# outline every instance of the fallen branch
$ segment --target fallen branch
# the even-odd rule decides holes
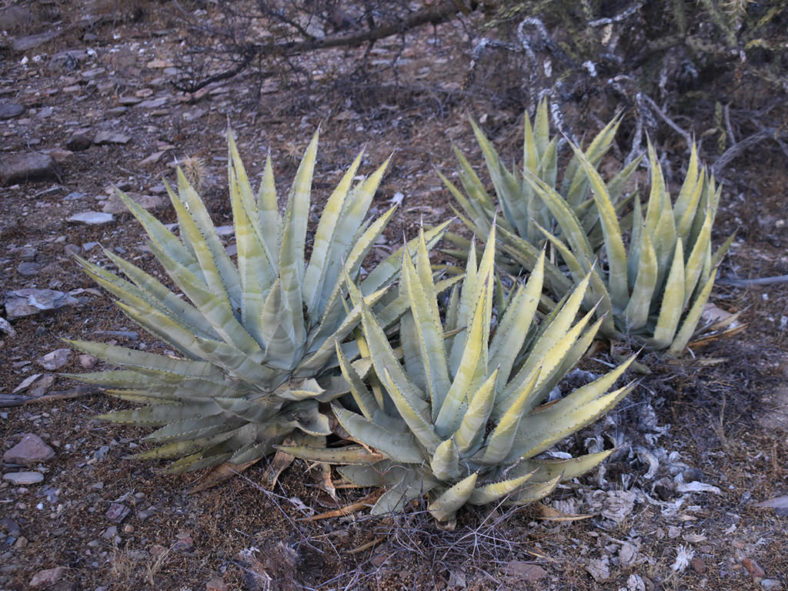
[[[232,68],[199,81],[183,79],[174,83],[175,89],[192,93],[214,82],[229,79],[239,74],[247,68],[255,58],[280,57],[287,58],[313,51],[344,47],[349,48],[356,47],[388,37],[403,34],[412,29],[428,24],[437,25],[447,21],[458,14],[464,12],[462,3],[451,0],[445,0],[433,6],[427,6],[403,19],[395,22],[385,23],[375,28],[355,33],[326,36],[318,38],[312,37],[297,41],[276,42],[263,44],[250,43],[237,47],[241,58]]]
[[[729,285],[739,287],[743,287],[769,285],[779,283],[784,283],[788,282],[788,275],[782,275],[780,276],[776,276],[748,279],[741,279],[728,277],[718,280],[719,284]]]
[[[772,136],[765,130],[749,136],[743,139],[726,150],[716,161],[711,168],[712,172],[715,177],[719,177],[724,167],[728,165],[730,161],[739,156],[742,152],[768,138]]]
[[[93,395],[99,393],[100,389],[94,386],[86,386],[82,385],[68,390],[52,392],[43,396],[31,397],[22,395],[6,394],[0,394],[0,407],[9,407],[49,402],[76,398]]]

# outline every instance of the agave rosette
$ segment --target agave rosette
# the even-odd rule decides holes
[[[580,222],[592,245],[599,246],[603,238],[601,226],[589,192],[589,180],[578,156],[572,157],[559,179],[559,136],[551,136],[547,100],[542,100],[538,106],[533,122],[525,115],[522,169],[508,169],[490,141],[475,123],[471,121],[474,133],[483,155],[488,173],[494,187],[495,199],[491,196],[465,156],[457,148],[453,149],[460,164],[459,177],[462,190],[444,176],[439,175],[461,208],[457,213],[467,227],[477,236],[487,236],[494,221],[498,225],[500,248],[499,262],[515,273],[521,268],[529,269],[536,263],[545,239],[539,228],[546,228],[560,235],[562,230],[552,211],[538,195],[529,178],[535,177],[563,197],[570,209]],[[609,150],[621,120],[617,118],[606,125],[591,141],[584,153],[585,158],[596,168]],[[620,210],[626,203],[626,199],[619,199],[625,186],[640,161],[636,160],[619,172],[606,186],[610,199]],[[555,291],[564,293],[571,288],[571,283],[552,267],[547,267],[546,281]],[[468,242],[451,233],[450,238],[465,249],[451,253],[464,258]]]
[[[714,283],[717,267],[732,241],[733,235],[717,251],[712,253],[711,234],[721,192],[714,180],[699,164],[696,150],[693,145],[685,180],[673,204],[653,147],[649,143],[650,192],[644,218],[639,198],[635,195],[632,228],[626,247],[625,230],[617,214],[609,190],[591,162],[575,147],[575,153],[589,179],[604,238],[602,249],[595,249],[582,224],[563,198],[548,185],[533,175],[528,179],[540,197],[553,213],[562,231],[562,238],[544,228],[540,229],[560,254],[571,282],[578,283],[590,273],[592,279],[585,307],[597,305],[601,313],[608,314],[605,329],[609,335],[625,335],[633,337],[650,349],[659,350],[667,349],[671,354],[681,355],[695,332]],[[602,254],[605,264],[601,266],[594,263]]]
[[[357,444],[336,449],[317,449],[306,446],[278,446],[284,451],[303,458],[340,464],[340,474],[360,486],[380,486],[386,489],[372,509],[373,515],[400,510],[411,500],[429,493],[429,510],[437,521],[452,527],[457,510],[466,504],[481,505],[503,499],[516,504],[526,504],[547,495],[561,480],[570,479],[598,465],[609,451],[562,460],[537,457],[557,442],[598,418],[629,392],[632,384],[610,391],[632,360],[551,404],[543,404],[551,390],[582,357],[601,324],[589,313],[575,321],[588,283],[583,281],[539,326],[535,321],[544,275],[542,253],[526,285],[516,287],[493,329],[493,302],[495,231],[493,226],[479,265],[472,245],[461,290],[454,286],[443,322],[439,311],[426,244],[422,236],[415,260],[404,253],[400,286],[411,307],[400,319],[400,347],[392,348],[379,317],[354,294],[354,303],[362,308],[363,341],[381,388],[371,387],[338,349],[340,364],[356,405],[353,410],[334,402],[333,411],[341,426]]]
[[[236,261],[227,253],[202,200],[179,169],[176,192],[167,187],[178,221],[179,237],[122,192],[120,197],[147,232],[151,251],[185,298],[180,297],[147,272],[109,251],[105,254],[127,279],[82,259],[77,259],[88,275],[117,298],[116,303],[129,318],[175,350],[171,356],[88,341],[71,341],[74,346],[121,369],[74,375],[79,380],[100,385],[111,394],[145,406],[107,413],[100,418],[122,423],[160,427],[147,437],[160,445],[135,457],[176,460],[167,467],[173,472],[203,468],[226,462],[248,465],[273,450],[272,445],[293,432],[321,437],[331,432],[328,418],[318,411],[318,403],[348,392],[348,385],[338,372],[336,347],[350,360],[358,355],[357,343],[347,339],[360,320],[362,306],[380,306],[380,313],[392,323],[408,304],[384,292],[399,271],[399,251],[376,266],[359,284],[360,295],[350,303],[344,283],[346,276],[357,280],[363,260],[393,214],[394,207],[372,222],[364,220],[387,164],[354,185],[362,154],[353,162],[329,198],[316,229],[310,262],[304,260],[312,180],[318,144],[317,132],[305,152],[288,197],[283,217],[279,212],[271,158],[266,161],[259,193],[254,193],[230,131],[228,175],[237,253]],[[428,241],[433,244],[446,226],[429,233]]]

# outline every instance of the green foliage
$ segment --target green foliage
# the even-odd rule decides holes
[[[387,165],[353,186],[362,155],[357,156],[328,200],[314,234],[312,254],[308,264],[304,261],[312,179],[319,137],[315,134],[298,169],[283,216],[279,212],[272,165],[267,159],[259,193],[254,193],[230,131],[228,176],[237,251],[236,262],[227,254],[201,198],[179,169],[177,192],[167,188],[178,218],[179,237],[123,193],[120,197],[148,233],[150,249],[185,298],[181,298],[154,277],[108,250],[105,254],[127,279],[83,259],[77,259],[86,273],[118,299],[116,303],[127,316],[177,352],[173,355],[158,355],[134,349],[84,341],[71,341],[74,346],[121,369],[72,376],[108,388],[110,394],[145,405],[140,408],[112,412],[100,418],[117,422],[160,427],[147,437],[161,445],[135,457],[174,459],[169,471],[195,470],[228,461],[237,465],[252,462],[272,451],[273,445],[295,430],[313,438],[330,434],[328,418],[319,412],[318,404],[347,392],[350,386],[338,375],[336,351],[351,360],[359,354],[355,342],[345,342],[360,320],[362,308],[380,306],[380,314],[392,323],[407,305],[404,300],[384,293],[399,271],[400,252],[377,265],[358,286],[359,293],[351,304],[342,282],[359,278],[361,263],[393,214],[394,207],[371,223],[364,219]],[[426,241],[433,244],[446,226],[431,232]]]
[[[683,352],[696,329],[704,306],[710,295],[719,262],[730,244],[732,237],[712,255],[711,232],[721,193],[713,179],[699,165],[696,151],[693,147],[685,180],[676,201],[672,202],[654,149],[649,144],[649,160],[651,172],[651,187],[644,219],[639,197],[635,195],[632,227],[627,246],[623,229],[604,181],[577,147],[575,151],[590,181],[596,210],[602,225],[604,240],[602,249],[594,251],[575,216],[562,204],[560,196],[536,178],[530,179],[538,194],[552,210],[567,239],[562,239],[546,230],[543,234],[560,253],[575,284],[582,282],[590,272],[591,280],[586,306],[594,305],[612,317],[614,325],[607,328],[638,339],[648,348],[657,350],[666,349],[675,356]],[[595,265],[597,257],[603,258],[605,265]]]
[[[602,461],[609,452],[562,460],[538,458],[541,453],[602,415],[628,393],[632,385],[609,391],[633,360],[551,404],[543,405],[550,391],[583,356],[601,324],[589,313],[575,321],[589,281],[587,277],[541,325],[534,322],[543,284],[544,253],[540,257],[526,285],[520,286],[509,296],[505,311],[493,319],[495,230],[492,226],[479,266],[472,244],[461,289],[455,286],[442,320],[424,236],[420,240],[415,262],[404,252],[400,290],[410,306],[399,322],[400,348],[394,350],[378,316],[349,285],[355,306],[361,306],[364,343],[381,389],[370,388],[338,349],[342,372],[350,387],[356,408],[333,404],[334,414],[351,439],[363,445],[327,451],[303,446],[279,447],[289,453],[308,459],[345,464],[339,472],[360,486],[381,486],[387,489],[372,509],[374,515],[400,510],[411,500],[429,493],[429,510],[437,521],[452,528],[457,510],[466,504],[482,505],[503,499],[514,504],[526,504],[547,495],[561,481],[582,474]]]
[[[542,229],[561,234],[562,230],[553,211],[539,195],[531,179],[535,178],[553,193],[561,196],[562,201],[578,220],[584,234],[588,237],[592,252],[602,244],[603,236],[599,218],[591,197],[589,180],[578,155],[574,155],[561,174],[558,153],[559,135],[551,136],[547,100],[539,103],[533,122],[525,115],[522,168],[509,170],[491,143],[475,123],[471,122],[476,138],[484,157],[488,173],[494,187],[496,199],[492,198],[464,155],[455,147],[455,153],[460,164],[459,175],[462,191],[444,176],[440,176],[461,208],[456,214],[477,237],[487,235],[496,219],[500,234],[501,250],[498,262],[515,272],[521,268],[531,268],[539,257],[540,246],[544,241]],[[606,125],[590,143],[583,155],[596,169],[610,147],[621,119],[616,118]],[[627,201],[618,199],[640,160],[636,159],[607,184],[606,189],[612,201],[620,209]],[[566,293],[572,284],[551,266],[548,270],[548,283],[556,293]],[[458,244],[465,245],[464,241],[456,235],[450,235]],[[452,251],[463,258],[467,250]],[[499,207],[504,215],[497,215]]]

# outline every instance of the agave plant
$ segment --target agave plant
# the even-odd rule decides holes
[[[499,229],[502,251],[498,263],[507,264],[515,272],[523,267],[529,269],[536,263],[544,240],[540,227],[560,234],[561,228],[551,210],[537,194],[529,178],[536,177],[563,197],[573,213],[578,218],[593,247],[600,245],[603,237],[599,219],[589,193],[589,180],[577,155],[572,158],[559,180],[558,154],[559,136],[550,136],[547,100],[542,100],[538,106],[533,122],[525,115],[522,171],[507,168],[489,140],[472,120],[474,134],[481,149],[497,199],[490,196],[483,183],[462,153],[455,146],[454,150],[460,165],[459,175],[462,191],[443,175],[439,175],[461,208],[456,213],[476,236],[487,236],[495,219]],[[621,120],[616,117],[602,129],[590,143],[583,155],[596,168],[610,147]],[[638,165],[637,159],[619,172],[606,186],[612,202],[620,209],[627,201],[619,198],[626,184]],[[571,288],[571,282],[549,267],[547,281],[563,294]],[[468,245],[458,235],[450,234],[451,239],[465,249],[451,252],[463,258]],[[500,206],[503,216],[497,212]]]
[[[293,431],[319,436],[331,433],[328,418],[319,412],[318,403],[348,392],[348,385],[338,372],[336,350],[350,360],[358,355],[358,345],[346,338],[358,324],[363,306],[382,305],[385,288],[399,274],[399,252],[373,268],[359,286],[360,294],[351,304],[343,284],[346,277],[358,279],[363,260],[393,214],[394,207],[372,222],[364,220],[387,164],[353,187],[362,154],[353,162],[329,198],[316,229],[309,263],[304,261],[312,179],[318,144],[317,132],[307,148],[288,197],[284,216],[280,215],[270,157],[266,162],[259,192],[255,195],[230,132],[228,175],[237,251],[236,261],[226,252],[202,200],[179,169],[176,192],[167,187],[178,220],[179,237],[127,196],[119,195],[147,232],[151,251],[186,298],[181,298],[154,277],[108,250],[105,254],[127,279],[82,259],[77,259],[87,274],[117,298],[117,304],[127,316],[175,351],[164,355],[93,342],[71,341],[74,346],[121,369],[75,375],[79,380],[104,386],[110,394],[145,406],[108,413],[100,418],[117,422],[160,427],[147,437],[160,445],[135,457],[173,459],[168,471],[192,470],[227,462],[245,466],[272,451],[272,446]],[[386,297],[387,307],[379,312],[393,321],[407,306],[405,300]],[[433,245],[445,226],[427,236]]]
[[[536,311],[542,288],[544,255],[540,256],[527,284],[512,292],[505,313],[493,322],[493,279],[495,232],[493,225],[479,267],[472,244],[462,288],[453,290],[443,322],[440,315],[425,240],[421,239],[415,262],[404,252],[400,287],[411,305],[400,321],[400,348],[392,348],[380,319],[362,300],[359,293],[353,294],[354,304],[361,307],[364,344],[382,389],[370,388],[338,348],[342,373],[350,384],[356,408],[351,409],[334,402],[333,411],[340,425],[357,444],[336,449],[315,449],[300,445],[279,448],[303,458],[340,464],[339,473],[357,485],[386,487],[384,492],[372,509],[373,515],[400,510],[407,502],[429,493],[429,511],[439,523],[452,527],[457,510],[466,504],[480,505],[504,499],[516,504],[526,504],[547,495],[561,480],[572,478],[598,465],[610,451],[561,460],[538,457],[541,453],[603,414],[629,392],[632,384],[610,391],[632,360],[553,403],[544,404],[550,392],[587,350],[601,322],[591,322],[592,312],[574,322],[588,283],[584,281],[537,327]]]
[[[634,337],[652,350],[668,349],[671,354],[681,354],[694,333],[713,286],[718,264],[732,241],[733,235],[712,255],[711,232],[720,196],[714,180],[699,164],[696,149],[692,147],[686,178],[673,204],[653,147],[649,143],[650,191],[644,219],[639,197],[635,196],[632,226],[627,248],[625,244],[625,232],[615,210],[613,197],[591,162],[575,147],[575,154],[590,182],[604,237],[603,250],[597,250],[589,239],[583,225],[564,198],[545,182],[532,175],[527,180],[558,222],[563,237],[556,236],[544,227],[539,228],[561,255],[572,281],[578,283],[590,273],[591,285],[586,302],[587,307],[598,304],[599,311],[611,315],[606,328],[610,334],[622,334]],[[594,265],[595,259],[603,253],[605,262],[604,269]]]

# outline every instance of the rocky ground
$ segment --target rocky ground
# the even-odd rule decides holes
[[[682,362],[649,361],[655,370],[613,414],[563,446],[585,450],[613,442],[619,449],[599,472],[562,487],[540,505],[515,511],[502,507],[466,513],[456,532],[436,531],[422,508],[400,517],[374,520],[361,513],[319,522],[307,517],[361,499],[367,491],[341,491],[339,505],[319,487],[320,476],[296,462],[272,491],[260,485],[265,466],[257,466],[219,488],[192,495],[184,493],[194,476],[162,476],[155,465],[123,459],[140,447],[144,430],[105,424],[91,418],[121,404],[64,376],[94,367],[97,360],[70,350],[60,339],[81,338],[156,349],[156,341],[132,325],[78,269],[71,255],[101,261],[103,246],[152,271],[157,269],[138,227],[111,192],[115,184],[167,222],[174,221],[161,178],[173,179],[175,161],[192,165],[217,224],[231,224],[224,184],[226,126],[231,122],[250,170],[259,174],[265,153],[272,153],[282,189],[294,174],[300,153],[319,124],[323,130],[315,188],[319,200],[358,151],[366,145],[365,170],[394,153],[393,163],[373,207],[380,212],[394,200],[403,204],[387,234],[393,244],[423,221],[431,224],[451,216],[449,197],[432,169],[453,170],[452,141],[481,163],[465,115],[479,119],[498,145],[516,155],[521,112],[496,110],[489,95],[468,90],[460,24],[422,30],[410,37],[398,64],[396,85],[386,77],[358,84],[342,78],[342,64],[359,57],[352,52],[335,54],[336,71],[327,71],[307,86],[289,86],[286,77],[268,79],[261,86],[244,76],[185,95],[171,87],[185,30],[172,3],[160,3],[134,21],[117,3],[0,3],[0,174],[0,444],[3,454],[0,489],[0,590],[259,589],[450,589],[779,590],[788,587],[786,448],[788,433],[788,355],[785,348],[788,312],[784,283],[739,281],[784,276],[788,272],[785,155],[772,144],[738,158],[727,169],[716,239],[739,230],[711,300],[726,313],[740,311],[748,329],[737,336],[712,342]],[[399,41],[376,43],[371,64],[384,68],[399,51]],[[608,362],[602,350],[582,364],[592,372]]]

